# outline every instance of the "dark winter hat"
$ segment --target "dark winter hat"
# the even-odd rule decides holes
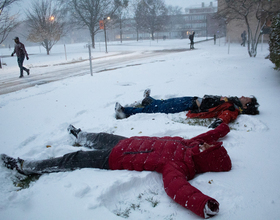
[[[15,37],[14,40],[19,40],[19,38],[17,37]]]

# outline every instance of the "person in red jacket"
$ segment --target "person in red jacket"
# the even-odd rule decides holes
[[[115,106],[115,114],[117,119],[122,119],[138,113],[176,113],[184,111],[188,111],[187,116],[189,118],[218,118],[208,128],[214,128],[223,122],[228,123],[236,119],[239,114],[245,114],[254,115],[259,114],[258,109],[259,105],[255,97],[230,97],[220,96],[206,95],[202,98],[198,97],[193,97],[189,96],[185,97],[172,98],[164,100],[156,100],[150,96],[150,89],[146,89],[144,92],[144,98],[142,102],[140,107],[123,107],[117,102]]]
[[[186,139],[179,137],[156,137],[138,136],[128,138],[106,133],[91,133],[83,132],[70,124],[67,130],[77,138],[77,142],[85,146],[95,150],[89,151],[79,151],[67,154],[61,157],[35,161],[24,160],[20,158],[16,159],[3,154],[1,156],[2,161],[7,168],[14,169],[25,175],[39,174],[68,171],[84,168],[96,168],[112,170],[156,171],[162,174],[164,188],[169,197],[185,208],[190,210],[201,217],[206,218],[217,214],[219,210],[219,203],[213,198],[206,195],[191,185],[188,181],[194,178],[196,174],[207,172],[218,172],[231,170],[231,160],[221,142],[217,142],[219,138],[224,137],[229,131],[229,126],[223,123],[216,128],[204,133],[190,139]]]

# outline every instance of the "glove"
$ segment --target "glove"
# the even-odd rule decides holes
[[[208,128],[215,128],[220,125],[223,121],[224,120],[217,118],[219,119],[216,119],[213,123],[212,122]]]
[[[13,53],[10,55],[13,56],[15,54]]]
[[[29,57],[25,57],[27,58],[28,61],[29,59]]]

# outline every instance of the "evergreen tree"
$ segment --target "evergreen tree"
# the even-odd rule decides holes
[[[272,22],[271,29],[270,37],[269,48],[270,53],[269,58],[271,61],[271,62],[275,64],[275,69],[276,69],[280,70],[280,14],[278,14],[278,15],[274,17]]]

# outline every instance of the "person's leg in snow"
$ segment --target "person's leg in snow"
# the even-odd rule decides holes
[[[93,151],[79,151],[67,154],[61,157],[48,159],[44,160],[25,161],[19,158],[17,159],[8,156],[4,154],[1,155],[1,158],[5,166],[10,169],[16,169],[20,173],[25,175],[38,174],[57,172],[62,172],[85,168],[92,168],[109,169],[108,159],[112,148],[121,140],[126,138],[121,136],[111,134],[103,133],[91,133],[83,132],[79,129],[75,128],[73,125],[69,125],[68,129],[67,127],[68,132],[74,136],[79,144],[81,144],[85,147],[93,149]]]
[[[140,113],[163,113],[167,114],[172,113],[178,113],[184,111],[192,110],[196,105],[195,101],[196,97],[184,97],[172,98],[164,100],[158,100],[151,97],[150,96],[150,89],[148,93],[147,93],[145,89],[144,96],[145,98],[143,99],[142,104],[143,107],[125,107],[121,106],[117,101],[115,108],[115,114],[117,119],[121,119],[126,118],[132,115]]]

